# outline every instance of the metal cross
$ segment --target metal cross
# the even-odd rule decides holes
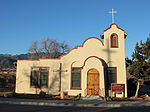
[[[61,73],[63,72],[67,72],[67,70],[62,70],[62,63],[60,63],[60,66],[58,70],[53,70],[53,72],[59,72],[59,79],[60,77],[59,84],[59,91],[61,91]]]
[[[113,7],[111,11],[108,12],[112,14],[112,23],[114,23],[114,13],[117,13],[117,11],[114,11]]]

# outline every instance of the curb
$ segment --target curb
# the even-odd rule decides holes
[[[56,103],[52,102],[41,102],[33,101],[35,102],[31,101],[33,102],[29,101],[0,101],[0,103],[11,104],[26,105],[42,106],[66,106],[70,107],[68,106],[81,107],[109,107],[113,108],[124,107],[137,107],[150,106],[150,102],[101,102],[101,104],[91,104],[93,103],[89,104],[86,104],[82,103],[84,104],[76,103],[71,103],[67,102],[69,103],[65,102],[67,103],[62,102],[64,103],[60,102]]]
[[[42,106],[67,106],[82,107],[121,107],[121,105],[119,104],[108,104],[110,105],[102,104],[97,104],[99,105],[93,104],[81,104],[67,103],[59,103],[61,104],[57,103],[49,103],[45,102],[47,103],[43,102],[20,102],[6,101],[0,101],[0,103],[11,104],[27,105]]]

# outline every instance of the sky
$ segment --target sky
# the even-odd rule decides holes
[[[78,45],[82,45],[85,40],[90,37],[95,37],[100,38],[100,34],[112,24],[112,16],[108,12],[113,8],[118,12],[115,16],[115,23],[121,28],[128,34],[127,38],[125,40],[125,56],[131,58],[132,52],[134,52],[134,48],[136,43],[141,41],[145,42],[150,32],[150,0],[0,0],[0,54],[24,54],[28,52],[28,49],[32,42],[36,40],[40,41],[40,40],[48,37],[54,39],[58,40],[60,42],[64,41],[73,48]]]

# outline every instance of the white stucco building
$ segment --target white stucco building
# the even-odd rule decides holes
[[[108,29],[107,28],[101,36],[102,39],[104,39],[104,44],[100,39],[95,37],[91,37],[85,40],[81,46],[78,46],[59,58],[60,59],[50,59],[28,60],[18,60],[17,63],[16,86],[16,93],[31,94],[38,94],[41,90],[46,92],[48,94],[56,95],[64,92],[69,95],[74,96],[80,93],[84,97],[87,95],[98,95],[103,97],[110,96],[114,96],[120,97],[124,96],[127,97],[126,71],[125,58],[125,45],[124,40],[127,35],[123,29],[119,28],[116,24],[112,24]],[[120,84],[124,84],[123,92],[119,93],[113,93],[111,87],[112,83]]]

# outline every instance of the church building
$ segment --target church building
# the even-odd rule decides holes
[[[127,35],[124,30],[120,28],[114,23],[110,25],[110,27],[105,30],[103,34],[101,34],[101,39],[105,39],[103,43],[99,38],[95,37],[91,37],[85,40],[82,45],[72,49],[66,54],[62,56],[58,59],[50,59],[28,60],[18,60],[17,63],[16,86],[16,93],[25,94],[38,94],[42,91],[46,92],[46,94],[55,95],[59,95],[64,94],[70,96],[75,96],[79,94],[83,97],[85,97],[88,95],[96,95],[101,97],[105,97],[109,96],[114,97],[127,97],[127,86],[126,75],[125,52],[125,39]]]

